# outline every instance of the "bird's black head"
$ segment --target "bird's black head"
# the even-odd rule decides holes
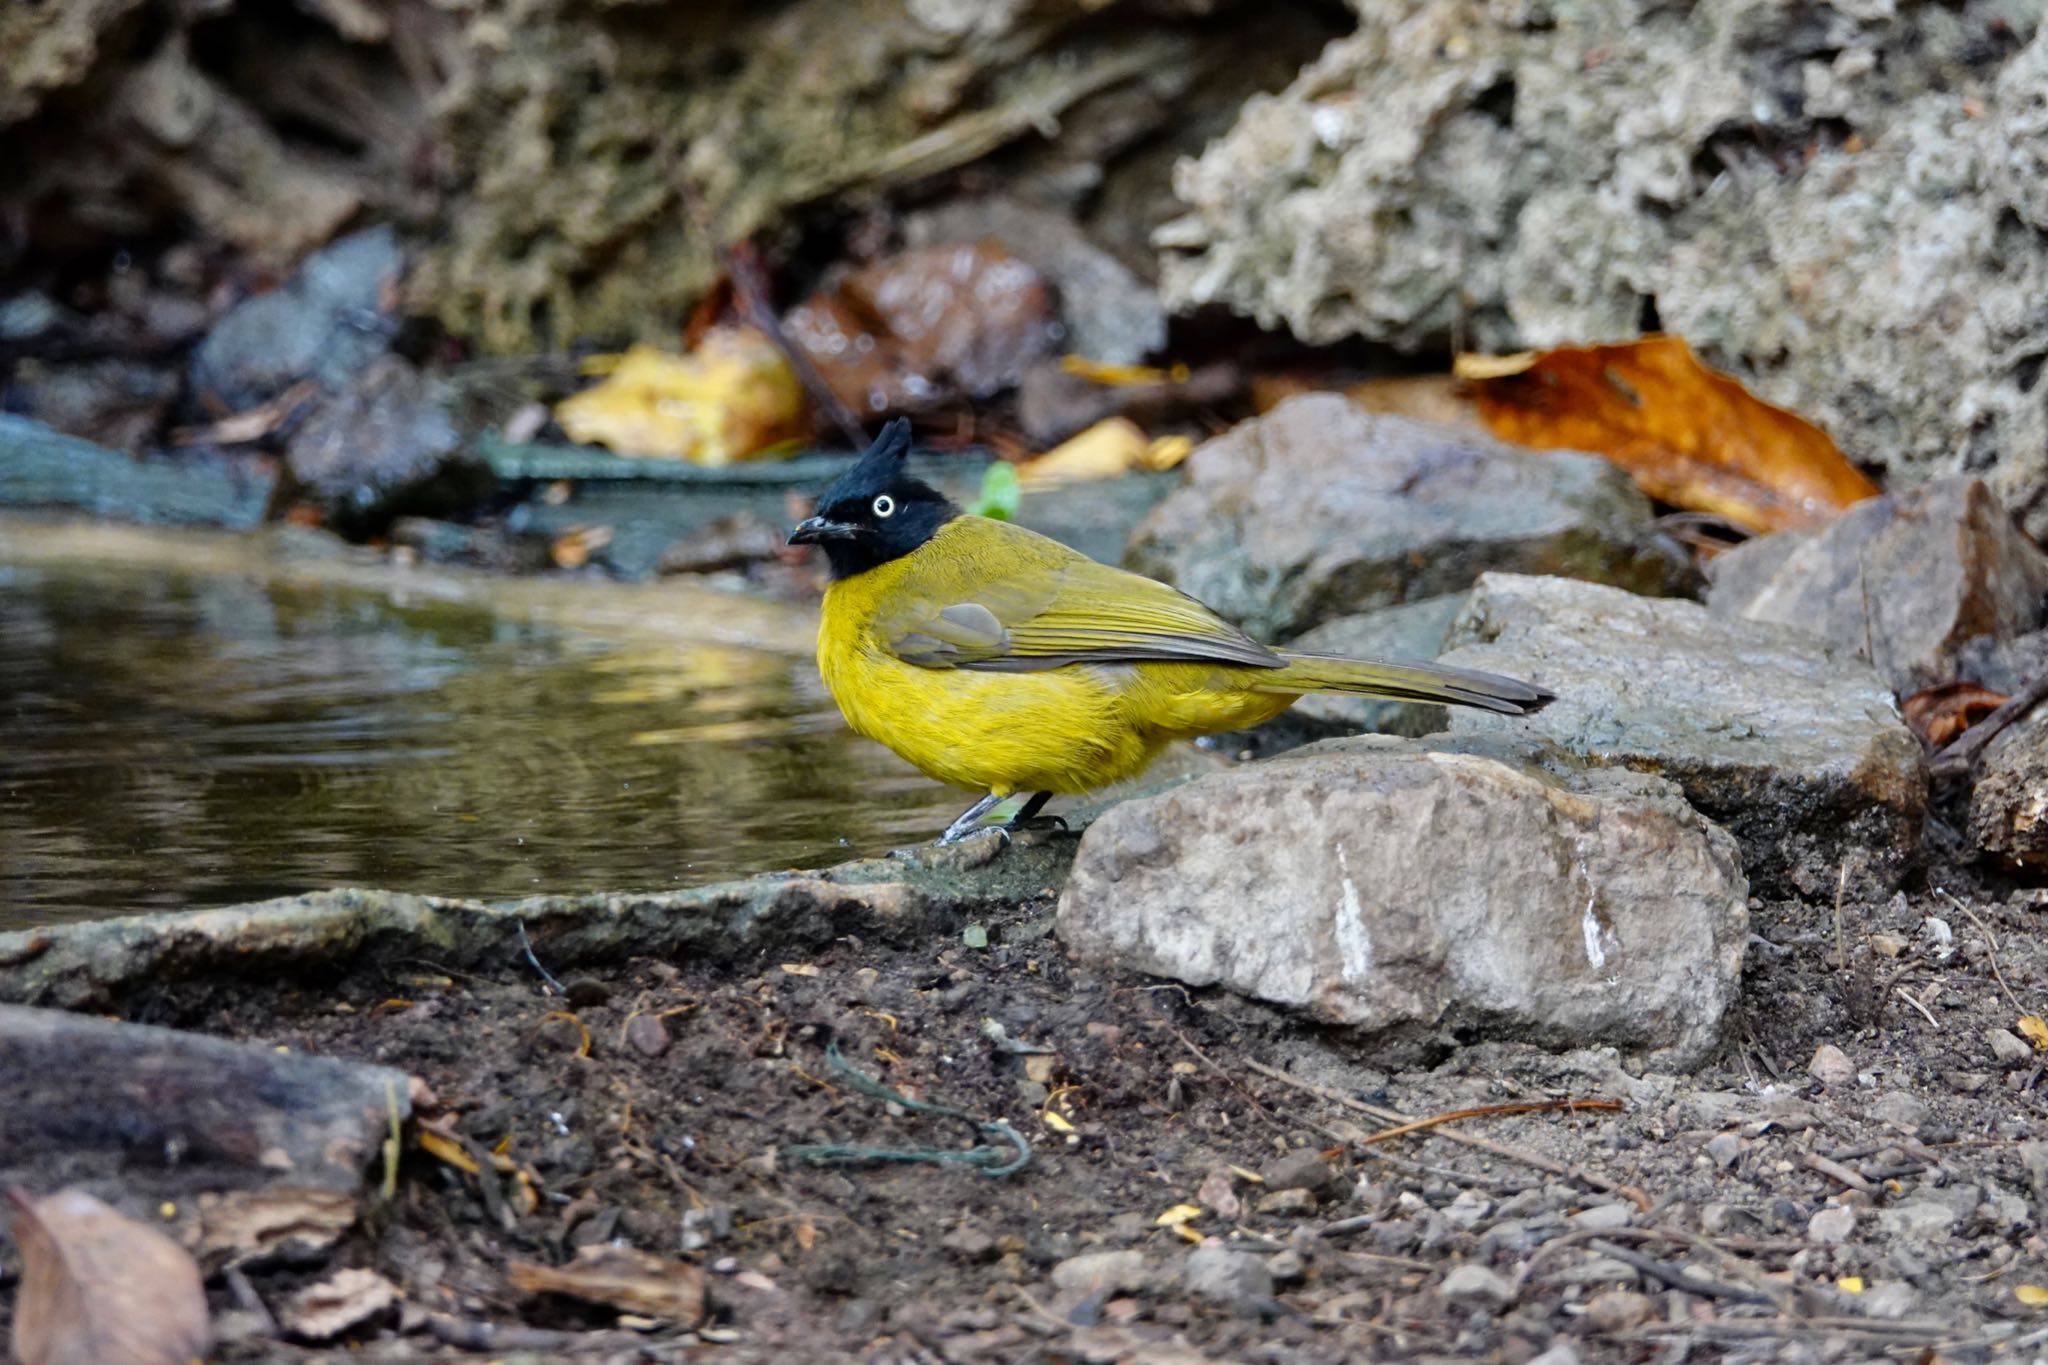
[[[834,580],[846,579],[900,557],[922,546],[948,521],[960,514],[959,509],[936,490],[906,474],[903,465],[910,446],[910,423],[900,417],[889,423],[865,454],[819,499],[817,514],[798,525],[789,537],[789,544],[817,544],[824,548]]]

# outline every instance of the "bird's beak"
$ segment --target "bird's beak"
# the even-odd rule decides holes
[[[845,539],[855,537],[859,532],[859,528],[845,523],[836,522],[820,516],[814,516],[798,524],[788,537],[788,545],[815,544],[831,539]]]

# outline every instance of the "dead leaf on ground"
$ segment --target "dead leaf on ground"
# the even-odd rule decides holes
[[[1910,728],[1931,748],[1938,749],[1946,746],[1971,726],[2005,703],[2007,696],[1967,682],[1952,682],[1924,689],[1904,699],[1900,709]]]
[[[292,1334],[310,1341],[328,1341],[391,1309],[401,1298],[397,1286],[381,1275],[368,1269],[348,1268],[295,1293],[279,1313],[282,1325]]]
[[[70,1188],[36,1201],[17,1188],[8,1192],[11,1232],[21,1251],[24,1273],[14,1308],[12,1350],[22,1365],[185,1365],[211,1348],[210,1322],[199,1270],[191,1256],[162,1231],[134,1222],[86,1192]]]
[[[1120,477],[1137,470],[1161,471],[1177,466],[1192,449],[1192,441],[1184,436],[1166,436],[1154,439],[1128,418],[1112,417],[1099,422],[1051,450],[1019,467],[1019,479],[1026,487],[1040,488],[1052,485]]]
[[[2037,1051],[2048,1051],[2048,1021],[2037,1015],[2028,1015],[2020,1018],[2017,1022],[2018,1033]]]
[[[354,1224],[357,1214],[356,1196],[343,1192],[278,1187],[266,1189],[201,1194],[198,1201],[199,1227],[197,1254],[207,1266],[242,1265],[278,1254],[294,1258],[330,1247]]]
[[[1796,414],[1756,398],[1734,379],[1701,365],[1683,338],[1665,335],[1622,344],[1571,348],[1513,357],[1459,357],[1454,373],[1468,384],[1486,427],[1499,439],[1530,447],[1577,449],[1602,454],[1628,471],[1645,493],[1680,508],[1713,512],[1758,533],[1820,524],[1879,490],[1847,460],[1826,434]]]
[[[518,1260],[507,1266],[507,1279],[514,1289],[527,1294],[556,1293],[689,1326],[703,1318],[705,1294],[704,1272],[694,1265],[626,1247],[601,1244],[581,1248],[574,1262],[559,1268]]]
[[[603,445],[623,455],[684,460],[715,466],[768,456],[776,446],[803,434],[805,409],[802,388],[779,349],[760,332],[744,328],[716,328],[686,357],[639,344],[621,355],[602,358],[595,371],[606,374],[601,383],[558,403],[554,411],[557,419],[572,440]]]

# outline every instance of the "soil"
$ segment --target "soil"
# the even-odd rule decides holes
[[[1887,904],[1831,906],[1761,904],[1742,1008],[1714,1062],[1692,1076],[1631,1075],[1613,1056],[1455,1043],[1417,1064],[1390,1068],[1368,1046],[1226,996],[1074,966],[1051,933],[1051,897],[1028,900],[972,929],[906,950],[845,937],[801,962],[640,961],[552,986],[533,973],[367,972],[320,984],[168,984],[133,1002],[130,1017],[404,1067],[426,1081],[460,1134],[507,1153],[540,1191],[528,1212],[419,1148],[407,1150],[394,1200],[375,1200],[343,1243],[308,1262],[249,1267],[249,1285],[269,1307],[342,1266],[372,1267],[399,1284],[408,1303],[320,1350],[251,1331],[221,1348],[220,1360],[487,1358],[437,1342],[426,1321],[525,1325],[536,1333],[498,1337],[491,1359],[1004,1361],[1339,1360],[1411,1355],[1524,1361],[1564,1343],[1586,1360],[1702,1357],[2028,1359],[2048,1348],[2048,1317],[2014,1291],[2048,1281],[2039,1228],[2043,1212],[2041,1055],[1998,1060],[1985,1033],[2048,1007],[2040,895],[1986,887],[1953,869]],[[507,1288],[509,1261],[559,1262],[610,1239],[708,1270],[707,1321],[620,1332],[614,1311]],[[835,1056],[897,1093],[1011,1125],[1033,1147],[1029,1166],[1001,1178],[958,1163],[811,1164],[791,1149],[813,1143],[946,1153],[1004,1140],[960,1119],[909,1111],[856,1089]],[[1384,1122],[1329,1095],[1418,1116],[1509,1102],[1612,1098],[1621,1110],[1469,1117],[1430,1133],[1364,1144]],[[1114,1249],[1138,1253],[1103,1285],[1062,1261]],[[1207,1236],[1251,1258],[1182,1275],[1195,1243]],[[1808,1069],[1818,1046],[1840,1047],[1855,1074],[1826,1084]],[[251,1323],[217,1279],[218,1320]],[[1506,1155],[1458,1145],[1451,1132],[1507,1144]]]

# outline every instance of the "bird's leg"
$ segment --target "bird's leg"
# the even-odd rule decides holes
[[[950,845],[957,842],[973,832],[982,818],[1003,801],[1008,799],[1008,795],[991,792],[984,796],[950,824],[946,830],[935,842],[940,846]]]
[[[1006,824],[1010,830],[1055,827],[1063,831],[1067,829],[1066,821],[1058,816],[1039,817],[1038,813],[1054,794],[1049,791],[1040,791],[1031,796]]]

